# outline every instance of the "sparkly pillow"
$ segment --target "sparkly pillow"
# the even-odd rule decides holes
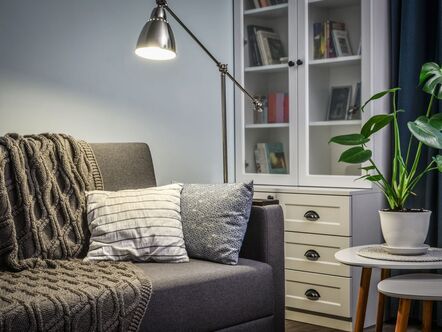
[[[189,257],[198,258],[231,265],[237,264],[240,251],[247,227],[251,209],[253,196],[253,182],[247,184],[243,183],[225,184],[184,184],[181,196],[181,209],[184,239]]]

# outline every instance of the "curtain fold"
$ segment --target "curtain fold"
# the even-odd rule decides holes
[[[391,87],[398,86],[402,88],[398,95],[398,107],[406,111],[399,116],[399,124],[401,131],[402,149],[406,151],[410,135],[407,125],[407,121],[412,121],[425,112],[430,96],[422,91],[418,83],[418,77],[422,64],[431,61],[442,65],[442,0],[390,0],[391,36]],[[408,203],[409,207],[424,208],[432,211],[431,225],[427,241],[429,245],[442,247],[442,173],[434,172],[426,177],[417,187],[415,191],[416,195]],[[438,304],[435,308],[435,312],[433,316],[437,321],[438,325],[442,326],[442,304]],[[424,148],[422,158],[423,164],[428,164],[435,150]],[[416,303],[411,311],[412,318],[420,319],[420,307]],[[389,310],[389,316],[395,316],[397,308],[397,302],[393,300]],[[433,109],[433,113],[442,112],[442,102],[436,102]]]

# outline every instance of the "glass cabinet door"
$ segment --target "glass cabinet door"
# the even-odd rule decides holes
[[[293,90],[292,81],[290,77],[289,55],[293,54],[293,33],[289,17],[292,6],[296,7],[296,1],[278,0],[255,1],[243,0],[241,29],[244,43],[241,61],[243,65],[243,81],[246,89],[262,100],[263,106],[263,112],[255,111],[248,97],[242,95],[242,122],[242,128],[237,128],[243,141],[239,146],[243,147],[242,156],[243,164],[243,173],[246,178],[252,178],[258,183],[267,184],[295,184],[294,180],[288,179],[296,173],[296,161],[292,151],[296,145],[296,139],[294,133],[295,121],[294,117],[296,107],[290,94]],[[296,13],[294,17],[296,22]]]
[[[331,137],[341,135],[360,132],[362,122],[362,115],[360,110],[363,85],[362,66],[363,61],[362,52],[361,13],[361,0],[302,0],[300,4],[301,17],[304,21],[300,39],[306,59],[306,65],[302,70],[300,96],[302,103],[300,112],[304,112],[303,125],[305,144],[299,148],[304,151],[305,159],[301,162],[302,174],[301,184],[312,185],[328,185],[332,183],[336,186],[357,186],[354,182],[354,178],[361,175],[361,165],[341,163],[338,160],[345,147],[334,144],[329,144]]]

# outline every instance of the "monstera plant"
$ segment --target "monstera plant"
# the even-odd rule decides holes
[[[375,115],[368,119],[359,133],[337,136],[333,137],[330,142],[350,147],[340,155],[339,161],[352,164],[364,164],[363,170],[365,174],[360,178],[373,183],[384,193],[389,205],[389,209],[381,211],[381,224],[384,237],[390,250],[399,253],[412,252],[422,252],[426,250],[424,243],[428,230],[431,211],[419,209],[407,209],[406,202],[413,193],[414,188],[425,175],[432,171],[442,172],[442,156],[436,152],[442,148],[442,113],[433,114],[432,110],[434,102],[442,99],[442,68],[436,63],[431,62],[423,64],[419,77],[419,84],[424,92],[429,95],[429,100],[426,108],[416,120],[408,123],[408,129],[411,133],[406,152],[401,150],[401,145],[398,118],[403,110],[398,109],[397,102],[397,94],[400,88],[394,88],[374,94],[361,108],[363,112],[368,103],[392,94],[392,112],[388,114],[381,114]],[[391,170],[389,177],[380,170],[372,158],[372,152],[366,145],[376,133],[388,125],[392,125],[394,141]],[[420,162],[424,145],[436,150],[430,162],[422,168]]]

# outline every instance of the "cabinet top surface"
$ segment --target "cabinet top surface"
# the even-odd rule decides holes
[[[255,185],[255,192],[267,192],[282,193],[305,194],[330,195],[352,196],[356,195],[379,194],[379,191],[372,189],[350,188],[343,188],[321,187],[285,186],[259,185]]]

